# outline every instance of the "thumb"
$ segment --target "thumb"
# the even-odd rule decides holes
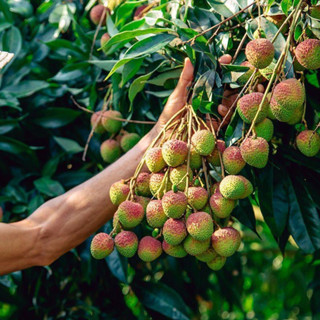
[[[180,78],[175,90],[174,89],[173,95],[174,95],[176,99],[177,97],[182,98],[187,98],[188,86],[190,86],[192,82],[193,78],[194,67],[193,66],[189,58],[186,58],[184,62],[184,67],[182,72],[180,76]]]

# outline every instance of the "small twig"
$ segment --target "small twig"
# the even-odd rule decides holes
[[[185,194],[188,195],[189,182],[190,176],[189,178],[190,164],[191,147],[191,143],[192,125],[192,120],[193,120],[191,108],[192,109],[194,108],[190,105],[187,107],[189,108],[187,116],[188,130],[188,140],[187,145],[188,149],[187,164],[187,176],[186,181]]]
[[[295,11],[294,9],[287,17],[278,30],[274,36],[271,42],[274,43],[277,38],[287,22],[288,22],[293,15]]]
[[[233,64],[236,59],[242,48],[247,37],[247,33],[245,33],[239,44],[237,49],[233,57],[232,62]]]

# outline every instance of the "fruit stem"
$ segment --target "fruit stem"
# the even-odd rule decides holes
[[[185,191],[186,197],[188,194],[188,190],[190,178],[189,176],[190,166],[191,145],[192,124],[193,119],[192,114],[193,107],[190,105],[188,105],[187,121],[188,127],[188,138],[187,145],[188,149],[187,162],[186,184]]]
[[[205,160],[202,156],[202,162],[203,170],[205,177],[206,186],[208,193],[209,195],[210,193],[210,189],[208,176],[207,167],[205,163]]]
[[[293,15],[295,11],[293,10],[287,17],[278,30],[271,41],[271,43],[274,43],[277,38],[281,32],[285,25],[290,19]]]

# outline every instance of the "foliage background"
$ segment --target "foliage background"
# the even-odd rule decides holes
[[[4,212],[3,223],[14,222],[27,216],[45,201],[60,194],[86,180],[105,167],[99,154],[99,144],[105,137],[94,136],[90,144],[86,162],[80,159],[90,130],[90,114],[76,108],[70,97],[75,96],[78,102],[90,110],[99,110],[109,86],[113,89],[112,104],[128,119],[156,120],[167,97],[175,86],[186,52],[197,67],[197,95],[193,102],[201,111],[215,113],[215,108],[221,96],[222,84],[230,82],[230,71],[239,69],[219,70],[215,58],[225,52],[234,52],[242,36],[240,28],[222,30],[210,46],[205,43],[212,33],[198,39],[193,47],[187,46],[185,50],[171,42],[175,38],[186,40],[250,3],[245,1],[230,1],[226,4],[215,1],[197,1],[196,6],[189,5],[187,10],[178,3],[170,1],[171,11],[166,10],[167,2],[163,0],[142,19],[133,21],[133,11],[146,1],[126,1],[115,7],[112,16],[99,32],[92,57],[90,53],[96,27],[88,20],[88,12],[94,1],[88,3],[81,1],[0,0],[0,49],[15,53],[15,60],[1,72],[0,85],[0,203]],[[150,265],[143,264],[134,258],[129,263],[115,252],[103,262],[91,260],[88,248],[90,239],[48,267],[38,267],[0,277],[0,319],[7,319],[268,319],[310,319],[319,315],[320,283],[319,159],[305,159],[285,143],[279,143],[271,165],[264,170],[245,173],[252,178],[256,175],[255,184],[259,190],[251,203],[243,201],[236,211],[237,225],[242,230],[244,242],[238,254],[229,259],[225,269],[212,273],[206,266],[191,259],[178,260],[166,257]],[[319,119],[319,76],[317,72],[307,72],[308,111],[307,118],[310,126]],[[107,29],[111,36],[127,31],[133,34],[126,40],[120,35],[117,43],[109,48],[107,54],[97,50],[100,46],[99,39]],[[281,141],[288,142],[294,135],[294,129],[278,125],[277,130]],[[239,136],[238,119],[235,115],[227,131],[227,138],[231,141]],[[149,131],[150,125],[126,125],[126,130],[142,135]],[[109,71],[125,57],[129,58],[125,66],[117,70],[108,81],[104,80]],[[320,21],[307,17],[315,36],[319,30]],[[247,15],[243,14],[229,22],[229,28],[245,21]],[[159,29],[150,37],[138,32],[151,27]],[[291,1],[282,1],[282,10],[290,9]],[[272,35],[277,31],[266,22],[265,27]],[[282,37],[275,48],[280,51]],[[125,53],[130,46],[137,43],[136,47]],[[283,258],[279,248],[283,251],[286,245],[286,252]],[[175,32],[164,32],[165,27]],[[251,204],[255,205],[255,216]]]

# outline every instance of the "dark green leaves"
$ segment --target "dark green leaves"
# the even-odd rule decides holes
[[[41,193],[50,197],[55,197],[60,195],[64,193],[65,191],[63,187],[58,181],[50,179],[51,178],[45,177],[43,177],[34,181],[34,184],[37,190]]]

